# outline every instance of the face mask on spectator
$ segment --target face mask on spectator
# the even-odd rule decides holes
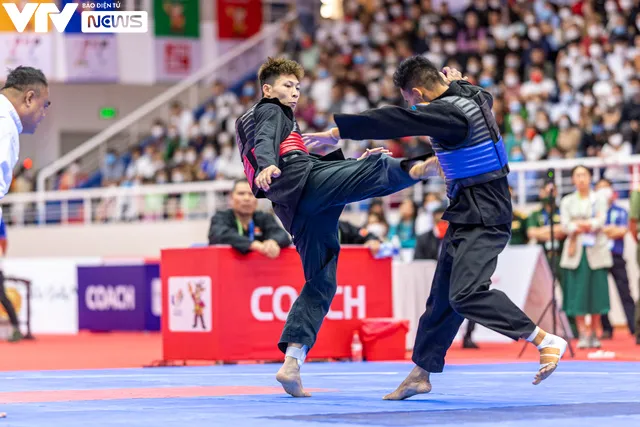
[[[184,177],[183,177],[182,173],[178,172],[174,172],[172,175],[172,182],[176,183],[180,183],[184,181]]]
[[[601,81],[605,81],[610,79],[611,77],[610,73],[607,71],[603,72],[602,72],[598,75],[598,79]]]
[[[541,37],[541,33],[539,29],[537,28],[530,28],[528,32],[529,39],[533,41],[539,41]]]
[[[562,103],[569,104],[573,101],[573,96],[571,92],[565,92],[560,95],[560,100]]]
[[[232,147],[228,146],[230,145],[226,145],[221,148],[221,156],[228,159],[229,158],[231,157],[233,153],[232,151]]]
[[[601,32],[599,27],[594,25],[593,25],[588,28],[588,33],[589,37],[594,38],[600,37],[599,36]]]
[[[243,96],[249,97],[253,97],[255,94],[255,88],[252,86],[245,86],[242,92]]]
[[[480,78],[479,83],[481,87],[486,88],[492,86],[493,84],[494,83],[492,78],[488,76],[485,76]]]
[[[375,21],[379,23],[382,23],[387,22],[387,15],[386,13],[382,11],[378,11],[375,15]]]
[[[603,199],[608,202],[612,200],[614,196],[614,190],[610,187],[603,187],[596,192],[597,195]]]
[[[565,130],[569,128],[570,123],[568,119],[566,118],[562,118],[559,122],[559,127],[561,130]]]
[[[208,160],[210,160],[214,158],[215,154],[214,148],[208,147],[204,149],[203,150],[202,155],[203,159]]]
[[[163,135],[164,131],[162,126],[161,126],[155,125],[157,126],[153,126],[151,130],[151,134],[153,138],[159,138]]]
[[[369,60],[369,62],[373,64],[377,64],[381,62],[382,58],[381,54],[377,51],[373,50],[375,51],[371,51],[368,56]]]
[[[610,145],[617,148],[617,147],[621,146],[623,142],[623,138],[621,134],[613,134],[615,135],[611,135],[608,141]]]
[[[109,166],[113,165],[116,161],[116,156],[112,153],[108,153],[105,157],[105,162],[107,166]]]
[[[626,26],[624,25],[618,25],[613,28],[612,33],[619,36],[627,34],[626,33]]]
[[[184,154],[181,152],[176,152],[173,157],[174,162],[178,164],[182,163],[184,160]]]
[[[316,115],[313,120],[314,126],[316,126],[318,128],[324,128],[327,124],[327,118],[322,115]]]
[[[524,128],[524,124],[520,121],[513,121],[512,124],[512,129],[515,135],[516,134],[520,134],[523,132]]]
[[[512,101],[509,106],[511,113],[518,113],[521,109],[521,103],[518,101]]]
[[[562,20],[565,20],[571,16],[572,14],[571,10],[567,8],[563,8],[559,10],[559,15]]]
[[[397,18],[401,16],[402,16],[403,12],[402,6],[397,4],[395,4],[390,8],[390,12],[393,17]]]
[[[425,210],[428,212],[435,212],[442,204],[441,202],[436,200],[437,201],[432,201],[427,203],[425,207]]]
[[[453,25],[449,23],[445,23],[440,26],[440,32],[445,35],[452,35],[455,29]]]
[[[602,47],[599,45],[595,44],[591,44],[589,47],[589,52],[590,56],[596,58],[600,58],[602,55]]]
[[[534,25],[536,21],[535,18],[535,16],[531,14],[529,14],[525,16],[524,21],[528,26]]]
[[[572,41],[573,41],[579,38],[580,36],[580,34],[578,30],[574,28],[570,28],[570,29],[566,31],[566,36],[567,40]]]
[[[541,131],[547,131],[549,128],[549,122],[545,120],[541,120],[536,123],[536,127]]]
[[[162,175],[158,175],[156,178],[156,183],[159,184],[163,184],[167,182],[167,180],[166,176]]]
[[[345,101],[351,103],[356,101],[357,97],[357,95],[353,92],[347,92],[345,95]]]
[[[520,46],[520,42],[519,39],[515,38],[510,38],[507,43],[509,49],[514,51],[519,50]]]
[[[190,164],[194,164],[197,158],[197,154],[193,151],[190,151],[186,153],[185,157],[185,161]]]
[[[386,234],[386,228],[383,224],[377,223],[373,223],[375,224],[369,224],[367,227],[367,231],[372,234],[378,237],[379,238],[384,238]]]
[[[511,156],[511,161],[516,162],[520,162],[524,161],[524,157],[523,153],[513,153]]]
[[[365,59],[363,55],[359,54],[354,56],[352,60],[355,65],[361,65],[365,63]]]
[[[480,71],[480,67],[477,63],[473,62],[469,64],[468,63],[467,69],[469,73],[475,74],[479,72]]]
[[[446,42],[444,46],[444,50],[447,55],[453,55],[456,53],[457,47],[456,43],[455,42],[451,43],[452,42]]]
[[[504,80],[507,87],[513,87],[517,85],[519,80],[517,76],[513,74],[509,74],[507,75],[506,75]]]
[[[174,128],[170,128],[167,133],[168,138],[173,139],[177,137],[178,135],[177,130]]]
[[[615,2],[613,1],[607,1],[605,4],[605,9],[609,15],[610,14],[615,13],[617,10],[617,6]]]
[[[633,0],[619,0],[620,7],[624,10],[626,11],[630,10],[633,6]]]
[[[588,95],[584,97],[583,101],[583,105],[589,108],[593,107],[595,104],[595,100],[592,95]]]
[[[434,25],[427,25],[425,28],[426,33],[430,36],[434,36],[438,32],[438,28]]]
[[[519,59],[511,57],[508,57],[505,62],[507,66],[513,68],[517,68],[520,64],[520,63]]]
[[[488,68],[493,67],[495,67],[497,60],[495,56],[491,55],[487,55],[482,58],[482,62],[483,66]]]
[[[442,52],[442,44],[440,43],[433,43],[429,46],[429,50],[430,52],[438,54]]]

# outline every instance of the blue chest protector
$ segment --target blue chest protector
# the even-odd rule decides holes
[[[482,100],[479,94],[472,98],[465,98],[458,96],[452,96],[441,99],[454,105],[465,115],[468,123],[468,131],[465,140],[457,145],[456,149],[450,150],[444,149],[445,144],[435,138],[431,138],[432,146],[438,159],[447,183],[447,196],[454,200],[461,188],[482,184],[505,176],[509,173],[507,153],[503,141],[487,100]]]

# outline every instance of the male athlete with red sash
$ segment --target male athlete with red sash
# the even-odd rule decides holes
[[[236,138],[248,180],[256,197],[271,199],[275,212],[291,235],[302,260],[306,283],[290,311],[278,346],[285,355],[285,361],[276,377],[287,393],[295,397],[310,396],[303,389],[300,377],[300,368],[313,345],[337,289],[336,274],[340,245],[338,231],[339,218],[346,204],[391,194],[413,185],[424,176],[435,158],[427,155],[414,159],[396,159],[387,155],[388,151],[381,149],[370,150],[358,159],[344,159],[340,149],[322,157],[310,153],[300,133],[294,114],[300,95],[299,85],[304,73],[302,66],[294,61],[282,58],[270,58],[260,68],[258,76],[264,97],[236,121]]]

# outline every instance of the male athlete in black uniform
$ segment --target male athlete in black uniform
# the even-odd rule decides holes
[[[540,351],[540,368],[533,383],[538,384],[554,371],[567,346],[566,340],[541,330],[501,291],[490,288],[498,257],[509,241],[511,235],[512,209],[507,177],[509,171],[506,151],[492,112],[493,97],[488,92],[465,81],[458,71],[445,68],[443,75],[428,59],[419,56],[405,59],[394,74],[394,82],[411,108],[384,107],[357,114],[335,114],[336,127],[329,131],[305,135],[305,139],[324,144],[340,138],[360,140],[369,139],[392,139],[410,136],[429,136],[447,185],[447,195],[451,202],[443,217],[450,225],[445,235],[425,313],[420,320],[412,359],[416,365],[404,382],[384,399],[398,400],[431,390],[429,374],[443,372],[445,355],[465,317],[515,340],[523,338],[533,343]]]
[[[291,59],[270,59],[259,69],[258,76],[264,97],[236,121],[236,137],[247,177],[257,198],[267,198],[272,201],[276,213],[285,227],[293,236],[293,241],[302,260],[306,283],[290,311],[278,347],[287,356],[276,377],[287,393],[297,397],[307,396],[300,379],[300,369],[308,351],[314,344],[324,318],[328,311],[337,288],[336,273],[340,244],[338,234],[338,220],[346,204],[371,198],[385,196],[411,186],[424,176],[430,164],[435,164],[435,158],[427,154],[419,159],[400,160],[388,156],[386,150],[378,149],[368,151],[359,159],[345,159],[339,149],[322,158],[310,153],[301,136],[294,114],[299,97],[299,82],[303,76],[303,68]]]

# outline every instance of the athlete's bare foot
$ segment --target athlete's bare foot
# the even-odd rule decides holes
[[[540,352],[540,369],[536,374],[532,383],[533,385],[537,385],[550,376],[556,369],[560,360],[565,352],[568,345],[566,341],[562,338],[552,334],[549,334],[540,329],[537,335],[532,342],[537,346]]]
[[[429,380],[430,373],[419,367],[415,366],[411,372],[407,377],[395,391],[383,397],[384,400],[403,400],[418,394],[430,393],[432,387]]]
[[[301,381],[300,370],[297,360],[293,357],[287,356],[284,363],[276,375],[277,382],[280,382],[286,392],[294,397],[309,397],[312,395],[304,391]]]

